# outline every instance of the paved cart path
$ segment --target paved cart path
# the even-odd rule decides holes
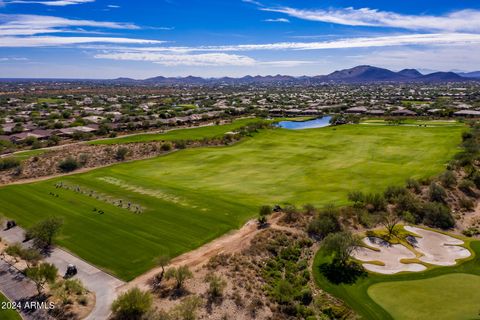
[[[80,279],[87,289],[95,293],[96,299],[96,303],[94,308],[86,320],[103,320],[108,318],[110,314],[110,307],[117,295],[117,288],[124,285],[124,282],[103,271],[66,251],[60,248],[55,247],[49,256],[43,260],[54,265],[58,268],[60,275],[64,275],[68,264],[73,264],[77,267],[78,271],[74,278]],[[25,246],[30,245],[27,243],[22,243],[24,236],[24,230],[18,226],[7,231],[4,230],[0,231],[0,238],[9,243],[21,243]]]

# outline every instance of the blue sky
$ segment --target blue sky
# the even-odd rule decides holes
[[[422,71],[471,71],[480,69],[480,2],[472,0],[454,1],[437,0],[371,1],[338,1],[202,0],[108,0],[0,0],[0,77],[112,78],[119,77],[145,78],[159,75],[170,76],[194,75],[208,77],[279,74],[300,75],[317,75],[362,64],[369,64],[392,69],[416,68]]]

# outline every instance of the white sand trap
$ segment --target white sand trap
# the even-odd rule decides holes
[[[424,255],[418,259],[424,262],[436,265],[447,266],[451,266],[456,264],[456,260],[466,258],[471,255],[470,251],[465,248],[458,246],[464,243],[463,241],[440,233],[415,227],[405,226],[404,228],[408,231],[421,236],[421,238],[415,237],[417,243],[411,243],[417,251]]]
[[[368,248],[362,247],[357,248],[352,255],[356,259],[367,262],[363,264],[364,268],[370,271],[385,274],[393,274],[405,271],[415,272],[422,271],[426,269],[424,265],[416,263],[407,264],[400,262],[403,259],[415,258],[416,257],[414,253],[404,246],[399,244],[391,245],[378,238],[363,238],[363,242],[368,246],[379,249],[379,252]],[[385,264],[382,266],[368,263],[368,261],[380,261]]]

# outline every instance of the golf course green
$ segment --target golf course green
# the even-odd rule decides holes
[[[436,277],[421,280],[386,282],[375,284],[368,288],[368,294],[372,299],[385,309],[389,311],[393,318],[397,320],[417,320],[427,319],[450,320],[474,319],[478,317],[480,297],[480,276],[470,274],[456,273],[452,273]],[[461,303],[459,303],[459,297],[461,297]]]
[[[353,284],[332,284],[321,274],[319,266],[324,263],[330,261],[332,257],[326,256],[321,249],[316,254],[313,266],[313,272],[316,283],[321,288],[343,300],[360,315],[361,319],[376,320],[386,320],[390,319],[400,320],[431,319],[447,320],[464,319],[478,319],[480,293],[478,289],[480,285],[480,241],[467,241],[467,245],[471,248],[473,255],[467,259],[452,267],[434,267],[421,272],[405,272],[393,275],[386,275],[370,273],[365,277],[360,278]]]
[[[222,137],[226,132],[233,131],[249,124],[260,121],[258,118],[246,118],[244,119],[238,119],[228,124],[222,125],[216,125],[196,127],[181,129],[175,129],[162,133],[151,133],[135,134],[122,137],[106,139],[100,139],[88,143],[92,145],[113,144],[118,144],[140,142],[186,140],[201,140],[205,138],[211,138]]]
[[[403,185],[408,177],[421,178],[439,174],[459,148],[463,126],[433,127],[420,127],[348,125],[306,130],[267,129],[232,146],[187,149],[156,158],[115,165],[80,174],[22,185],[12,185],[0,188],[0,213],[15,220],[25,228],[51,215],[64,218],[64,227],[57,243],[79,256],[125,280],[129,280],[153,267],[155,256],[168,253],[172,257],[193,249],[241,225],[257,214],[260,205],[292,203],[299,206],[310,203],[318,206],[333,202],[339,205],[347,203],[346,195],[350,190],[379,191],[390,185]],[[140,214],[124,208],[128,202],[130,207],[141,208]],[[57,187],[60,182],[69,187]]]

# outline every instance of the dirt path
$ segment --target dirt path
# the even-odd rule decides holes
[[[296,233],[302,233],[297,229],[278,225],[281,215],[274,215],[269,221],[269,227],[264,229],[259,229],[256,220],[249,220],[244,226],[237,230],[232,231],[196,249],[183,254],[173,259],[167,267],[174,267],[186,265],[191,269],[195,269],[205,264],[214,256],[221,253],[237,253],[249,247],[252,239],[261,232],[269,228]],[[150,270],[134,279],[118,290],[124,291],[134,287],[138,287],[144,290],[149,289],[149,280],[155,275],[161,271],[161,266]]]

